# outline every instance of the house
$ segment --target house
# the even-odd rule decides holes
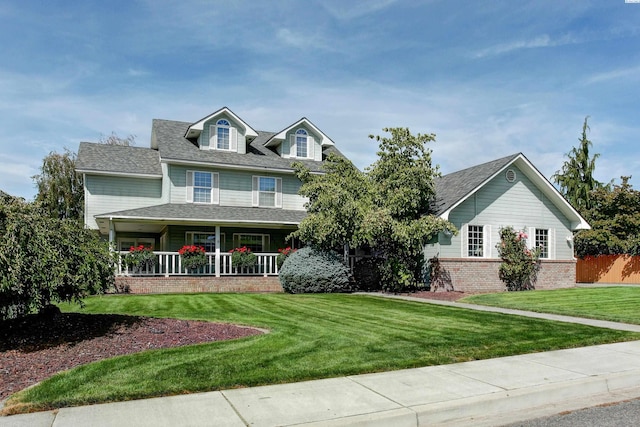
[[[453,223],[460,230],[457,235],[439,233],[436,241],[424,247],[427,260],[432,260],[436,257],[446,282],[439,285],[455,290],[467,292],[490,292],[504,290],[504,285],[498,277],[498,269],[501,262],[496,247],[499,242],[499,232],[502,227],[510,226],[526,232],[528,245],[542,248],[541,265],[536,284],[536,289],[568,287],[575,287],[575,264],[572,235],[574,231],[591,228],[588,224],[545,177],[540,173],[522,153],[519,153],[439,177],[436,182],[436,199],[434,207],[437,215]]]
[[[188,273],[181,265],[178,250],[185,245],[204,246],[209,263],[196,273],[201,276],[277,275],[276,257],[279,249],[291,244],[285,240],[305,216],[304,198],[298,194],[301,183],[295,175],[292,162],[301,162],[314,173],[322,173],[323,159],[331,152],[341,155],[332,140],[305,117],[277,132],[257,131],[228,108],[224,107],[193,123],[153,119],[150,148],[119,146],[82,142],[79,147],[76,170],[84,175],[85,225],[96,230],[120,251],[128,251],[130,247],[141,245],[152,248],[158,257],[155,267],[137,273],[143,276],[158,276],[155,284],[128,281],[126,286],[139,286],[142,291],[153,285],[157,291],[207,289],[204,281],[195,283],[188,289],[173,280]],[[260,257],[256,268],[242,271],[233,268],[228,251],[245,245]],[[121,284],[132,273],[121,265],[118,274]]]

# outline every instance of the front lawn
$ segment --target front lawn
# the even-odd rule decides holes
[[[640,324],[640,287],[633,287],[576,288],[553,290],[545,290],[522,292],[511,292],[477,295],[464,298],[460,302],[500,307],[581,317],[635,324]]]
[[[640,339],[640,334],[434,305],[358,295],[214,294],[187,294],[183,295],[112,296],[88,298],[84,309],[67,305],[61,309],[89,313],[108,313],[228,322],[270,329],[269,334],[231,341],[152,351],[117,357],[83,366],[57,375],[12,397],[9,405],[24,405],[25,410],[40,409],[268,384],[283,383],[361,373],[434,365],[627,340]]]

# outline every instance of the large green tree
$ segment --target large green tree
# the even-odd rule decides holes
[[[100,240],[96,233],[81,226],[79,222],[74,220],[53,218],[44,213],[42,207],[37,203],[28,203],[23,200],[9,196],[1,196],[0,201],[0,319],[16,317],[39,311],[53,302],[78,301],[87,294],[100,293],[113,284],[115,264],[107,243]]]
[[[622,176],[620,185],[605,186],[595,190],[591,193],[591,207],[582,213],[593,229],[581,231],[575,236],[575,252],[578,257],[583,257],[589,255],[617,254],[628,253],[640,256],[640,192],[633,189],[629,181],[630,177]]]
[[[571,151],[567,154],[567,159],[564,163],[561,170],[557,171],[552,177],[554,181],[559,187],[560,191],[576,210],[582,213],[592,208],[592,204],[591,195],[592,191],[603,187],[602,183],[595,179],[594,175],[595,167],[595,162],[599,155],[598,153],[591,155],[590,150],[592,143],[587,137],[587,133],[590,129],[588,125],[588,115],[584,121],[578,147],[573,147]]]
[[[44,158],[39,174],[32,177],[36,184],[38,191],[35,201],[40,203],[45,211],[51,218],[83,220],[84,192],[82,175],[77,173],[75,169],[76,154],[67,149],[63,154],[52,152]]]
[[[444,230],[457,231],[452,224],[434,216],[431,207],[435,194],[434,178],[438,176],[438,168],[432,165],[431,152],[426,145],[435,140],[434,134],[422,134],[412,135],[407,128],[386,128],[382,131],[389,133],[389,137],[369,136],[379,144],[378,160],[362,173],[349,162],[337,156],[330,156],[326,162],[324,175],[313,175],[302,164],[297,165],[298,175],[303,182],[300,193],[310,199],[307,205],[309,213],[293,236],[326,249],[339,249],[344,244],[369,247],[380,260],[379,264],[382,286],[385,290],[396,291],[415,286],[422,282],[423,270],[423,248],[430,238]]]

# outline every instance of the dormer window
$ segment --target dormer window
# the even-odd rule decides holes
[[[299,128],[301,129],[296,130],[295,133],[290,136],[290,157],[305,158],[313,158],[314,140],[305,129]]]
[[[295,151],[297,157],[307,157],[307,143],[308,133],[303,129],[297,129],[295,136]]]
[[[211,124],[209,130],[210,134],[209,149],[215,150],[232,151],[237,151],[237,129],[232,126],[228,120],[224,119],[218,119],[215,125]]]
[[[217,121],[216,131],[217,139],[217,144],[216,148],[222,150],[229,150],[230,146],[230,134],[229,136],[230,128],[230,123],[226,120],[222,119]]]

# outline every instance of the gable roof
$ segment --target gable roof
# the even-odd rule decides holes
[[[506,170],[509,166],[515,165],[540,191],[570,220],[573,230],[589,229],[590,227],[586,220],[577,212],[561,194],[533,165],[522,153],[518,153],[449,174],[436,179],[435,183],[436,193],[436,198],[434,202],[434,208],[437,215],[444,219],[448,220],[450,212],[457,207],[499,174]]]
[[[275,152],[264,146],[265,142],[274,136],[274,132],[256,131],[257,135],[247,146],[247,154],[218,150],[202,150],[183,136],[191,124],[184,122],[154,119],[152,126],[152,147],[158,150],[160,157],[163,162],[188,164],[257,170],[261,169],[289,173],[293,173],[292,159],[283,158]],[[295,159],[305,165],[313,172],[321,172],[323,162],[306,159]],[[333,146],[328,146],[323,149],[323,157],[333,152],[341,156],[343,155]]]
[[[224,113],[232,117],[246,129],[245,136],[246,134],[247,139],[252,139],[258,136],[256,131],[249,125],[227,107],[226,106],[190,125],[185,132],[184,135],[185,138],[197,138],[203,130],[204,123]]]
[[[320,142],[322,147],[331,146],[335,145],[333,141],[318,128],[309,120],[305,116],[299,120],[276,134],[275,134],[264,143],[264,146],[269,147],[278,145],[282,141],[286,138],[286,133],[292,129],[301,125],[304,124],[314,130],[317,134],[321,136],[321,140]]]
[[[81,142],[79,148],[76,160],[76,170],[81,173],[87,173],[109,175],[134,175],[139,177],[158,178],[162,178],[162,172],[159,155],[157,151],[146,148],[103,144],[97,143]]]

